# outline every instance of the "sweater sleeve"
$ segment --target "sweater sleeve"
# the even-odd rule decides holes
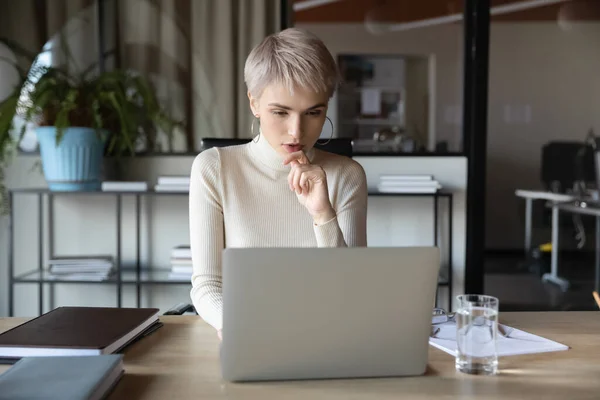
[[[224,224],[220,185],[220,159],[217,149],[212,149],[201,152],[195,159],[191,168],[189,198],[189,216],[190,244],[193,267],[191,297],[194,306],[199,315],[209,324],[218,330],[222,329],[222,279],[221,256],[224,245]]]
[[[354,161],[350,166],[345,167],[341,176],[338,189],[340,193],[337,204],[332,204],[336,212],[336,217],[323,224],[314,226],[315,233],[318,247],[367,247],[367,242],[366,225],[368,192],[365,172],[360,164]]]

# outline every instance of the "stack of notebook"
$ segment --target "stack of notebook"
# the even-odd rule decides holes
[[[143,192],[148,190],[148,183],[144,181],[102,181],[102,191],[115,192]]]
[[[112,256],[99,256],[97,257],[61,257],[48,260],[48,278],[59,280],[78,280],[101,281],[109,279],[114,274],[114,268]]]
[[[441,185],[430,175],[413,175],[391,174],[385,174],[380,176],[380,180],[378,186],[378,191],[381,193],[434,193],[441,189]]]
[[[157,192],[189,192],[190,178],[189,176],[161,176],[157,178],[157,183],[153,189]]]
[[[186,281],[190,281],[192,274],[193,270],[190,246],[188,245],[180,245],[182,246],[177,246],[172,249],[170,262],[171,266],[171,270],[169,274],[169,280]]]
[[[0,362],[15,364],[0,376],[0,399],[103,399],[117,383],[124,373],[122,355],[116,353],[162,326],[158,318],[159,309],[154,308],[60,307],[0,334]]]

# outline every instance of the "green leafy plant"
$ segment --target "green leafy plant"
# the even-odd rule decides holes
[[[153,87],[147,79],[134,72],[125,70],[114,70],[97,73],[97,65],[92,65],[81,71],[73,71],[74,59],[64,39],[60,40],[62,52],[67,61],[66,66],[46,66],[37,62],[40,54],[32,54],[15,42],[0,38],[0,42],[8,47],[17,57],[17,61],[0,57],[0,62],[8,62],[19,72],[19,82],[12,93],[0,102],[0,206],[6,211],[6,189],[4,185],[5,170],[18,145],[23,139],[28,123],[32,122],[39,126],[53,126],[57,128],[57,145],[61,140],[66,127],[87,127],[96,129],[98,133],[104,131],[108,132],[105,155],[113,156],[134,155],[140,146],[149,152],[156,150],[158,132],[162,131],[171,137],[177,127],[183,125],[171,118],[160,105]],[[22,127],[18,130],[14,123],[16,115],[22,120]]]

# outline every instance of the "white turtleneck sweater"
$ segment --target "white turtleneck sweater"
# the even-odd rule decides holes
[[[312,164],[319,164],[326,173],[330,201],[336,213],[335,218],[321,225],[316,225],[307,209],[299,203],[297,195],[288,188],[287,177],[291,166],[283,166],[283,156],[276,152],[262,136],[258,141],[242,145],[208,149],[198,155],[192,164],[189,200],[190,238],[193,266],[191,299],[199,315],[217,330],[222,329],[222,274],[221,264],[222,250],[226,247],[346,247],[366,246],[367,183],[364,171],[358,163],[349,158],[316,149],[308,150],[307,155]]]

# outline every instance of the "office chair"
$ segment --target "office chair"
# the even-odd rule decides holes
[[[591,183],[596,181],[594,165],[594,153],[592,147],[585,143],[574,141],[554,141],[546,143],[542,148],[541,159],[541,179],[547,191],[562,193],[566,193],[570,189],[574,188],[576,182],[581,181]]]
[[[596,184],[595,151],[590,140],[594,138],[589,136],[583,141],[550,141],[542,147],[541,158],[541,181],[547,191],[558,193],[572,193],[576,196],[585,196],[586,189]],[[585,230],[592,228],[590,224],[583,221],[580,215],[561,215],[559,219],[559,226],[566,228],[573,226],[578,248],[582,248],[586,240]],[[549,227],[551,218],[551,210],[545,206],[542,211],[544,226]]]
[[[316,143],[315,148],[336,154],[346,156],[351,158],[353,150],[352,139],[346,138],[333,138],[324,144]],[[224,147],[249,143],[251,139],[235,138],[203,138],[201,141],[201,151],[209,149],[213,147]],[[168,310],[162,315],[180,315],[190,311],[197,313],[192,304],[186,303],[179,303]]]

